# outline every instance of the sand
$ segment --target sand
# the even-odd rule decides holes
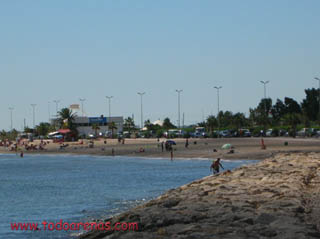
[[[279,138],[264,138],[264,142],[266,146],[265,150],[261,149],[261,138],[232,138],[210,139],[189,139],[189,147],[185,149],[185,139],[173,139],[178,144],[174,146],[173,155],[175,159],[184,158],[207,158],[211,159],[219,157],[226,159],[263,159],[280,152],[320,152],[320,139],[314,138]],[[25,151],[25,154],[32,153],[59,153],[103,155],[112,156],[112,149],[114,149],[115,155],[138,157],[165,158],[170,158],[170,152],[162,152],[160,142],[166,140],[161,138],[159,143],[156,139],[126,139],[125,144],[119,143],[117,139],[108,139],[105,145],[103,139],[94,141],[94,149],[88,146],[89,141],[85,140],[83,146],[77,142],[67,142],[68,146],[60,150],[60,144],[51,142],[45,146],[45,150]],[[231,143],[234,147],[234,153],[229,155],[228,150],[221,150],[221,146],[227,143]],[[8,149],[0,146],[0,153],[9,153]],[[40,141],[36,140],[32,143],[38,145]],[[143,148],[146,152],[139,152]],[[288,146],[283,145],[288,141]],[[218,152],[212,152],[215,148]]]

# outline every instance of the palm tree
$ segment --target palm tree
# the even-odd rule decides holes
[[[111,131],[111,137],[113,137],[113,133],[114,129],[117,129],[115,122],[110,122],[108,125],[108,127]]]
[[[57,120],[58,120],[60,128],[66,129],[70,129],[71,132],[73,137],[77,138],[78,134],[78,132],[75,124],[74,123],[74,119],[75,121],[76,114],[72,112],[73,111],[67,108],[62,108],[58,113],[59,116]]]
[[[97,135],[97,130],[101,129],[100,128],[97,124],[93,124],[92,127],[92,128],[95,132],[95,137],[97,137],[98,133]]]
[[[72,126],[74,126],[73,122],[74,122],[76,114],[72,112],[73,111],[67,108],[63,108],[64,109],[60,109],[62,110],[58,112],[58,117],[59,115],[58,121],[61,129],[62,128],[69,128],[71,131],[74,127]]]

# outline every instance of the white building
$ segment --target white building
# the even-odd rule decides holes
[[[123,131],[123,117],[104,117],[103,115],[99,117],[96,117],[76,116],[74,122],[72,122],[76,125],[79,135],[80,136],[84,135],[87,136],[90,134],[95,134],[95,130],[91,127],[94,125],[98,125],[99,129],[98,128],[97,133],[101,133],[104,135],[109,132],[110,134],[111,130],[109,128],[109,124],[110,122],[114,122],[116,127],[117,128],[113,130],[114,135]]]

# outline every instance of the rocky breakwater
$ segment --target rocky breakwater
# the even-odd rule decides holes
[[[85,239],[98,238],[199,238],[239,239],[244,238],[286,238],[291,239],[320,238],[320,154],[311,153],[307,154],[280,154],[253,165],[244,166],[235,170],[204,178],[170,191],[156,199],[122,214],[110,219],[112,223],[119,222],[139,222],[139,231],[133,232],[102,232],[94,231],[80,237]]]

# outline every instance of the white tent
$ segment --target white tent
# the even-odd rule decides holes
[[[153,122],[153,125],[156,125],[163,126],[163,121],[159,120],[157,120]]]

